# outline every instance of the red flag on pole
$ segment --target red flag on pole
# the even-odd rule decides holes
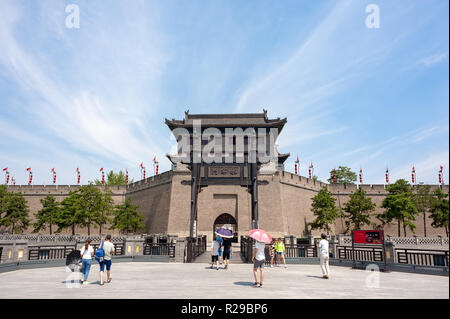
[[[128,172],[126,168],[126,185],[128,185]]]
[[[56,184],[56,173],[54,168],[52,168],[51,171],[53,174],[53,184]]]
[[[413,164],[411,176],[412,176],[412,184],[415,184],[415,168]]]
[[[7,171],[8,168],[4,168],[3,171]]]
[[[77,183],[79,186],[80,182],[80,173],[79,168],[76,169],[77,175]]]
[[[31,185],[32,183],[32,173],[31,168],[28,168],[25,170],[29,171],[29,180],[28,185]]]
[[[360,180],[360,184],[362,184],[363,180],[362,179],[362,168],[360,168],[360,172],[359,176]]]
[[[103,168],[100,169],[100,170],[102,173],[102,185],[104,185],[105,181]]]
[[[389,182],[389,171],[387,167],[385,175],[387,185]]]

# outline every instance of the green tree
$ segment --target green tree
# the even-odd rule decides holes
[[[381,227],[396,220],[398,224],[398,236],[401,236],[401,224],[403,224],[404,236],[406,236],[406,227],[408,227],[413,233],[416,226],[413,222],[418,212],[417,208],[415,204],[414,195],[412,191],[412,188],[408,182],[403,179],[399,179],[393,184],[391,184],[387,187],[388,193],[383,202],[381,207],[386,209],[382,214],[378,214],[377,217],[382,223]]]
[[[349,200],[344,205],[344,217],[347,219],[345,223],[347,227],[346,234],[351,228],[355,230],[359,230],[365,225],[371,225],[371,214],[374,210],[376,206],[372,201],[370,197],[366,197],[364,190],[362,188],[358,188],[358,190],[354,193],[349,196]]]
[[[145,227],[143,223],[144,218],[142,214],[137,211],[138,206],[131,203],[131,201],[128,197],[123,204],[115,206],[114,215],[112,222],[111,229],[117,229],[124,233],[128,234],[131,231],[135,232]]]
[[[432,223],[432,227],[437,228],[443,227],[445,229],[447,237],[449,236],[449,201],[447,198],[449,195],[443,192],[438,187],[433,193],[434,196],[431,203],[430,216],[433,221]]]
[[[58,228],[56,232],[59,233],[64,229],[71,228],[72,232],[72,235],[75,235],[75,227],[81,225],[83,222],[83,215],[78,204],[79,200],[79,194],[75,191],[70,191],[68,197],[64,198],[61,202],[61,206],[58,214],[56,220],[56,224]]]
[[[92,184],[82,186],[77,189],[78,199],[75,203],[81,215],[81,227],[87,227],[88,235],[90,235],[91,226],[97,227],[98,223],[102,220],[101,216],[103,205],[103,195],[101,191],[95,186]]]
[[[104,225],[111,221],[109,217],[112,213],[114,209],[112,194],[111,190],[110,190],[107,186],[102,195],[102,200],[100,206],[100,210],[99,215],[96,221],[96,222],[99,227],[99,234],[101,234],[103,225]]]
[[[56,225],[56,221],[57,221],[60,209],[60,204],[56,200],[54,196],[49,195],[42,199],[40,201],[43,207],[42,209],[38,211],[35,215],[36,221],[33,225],[34,229],[33,232],[38,232],[42,229],[45,229],[48,224],[50,233],[51,234],[53,233],[52,229],[52,225]]]
[[[419,214],[423,214],[424,232],[424,237],[427,237],[427,231],[426,227],[427,213],[430,210],[432,202],[433,197],[430,193],[430,187],[429,185],[425,185],[422,183],[415,187],[415,192],[414,201],[417,208]]]
[[[21,233],[27,229],[30,223],[28,216],[29,210],[26,200],[22,193],[10,193],[6,195],[6,204],[5,215],[2,219],[2,225],[7,227],[11,226],[11,233]]]
[[[328,235],[331,229],[330,225],[332,225],[338,217],[342,217],[342,215],[338,209],[335,204],[335,199],[332,195],[328,190],[325,185],[312,200],[312,206],[311,210],[316,218],[313,222],[309,223],[312,229],[321,229],[326,230]]]
[[[334,175],[336,175],[336,184],[352,184],[356,182],[357,178],[357,177],[356,173],[352,172],[350,168],[343,166],[339,166],[338,169],[334,169],[330,171],[330,177],[327,181],[331,184],[334,183]]]
[[[106,178],[105,185],[110,186],[119,186],[126,185],[126,174],[122,171],[118,171],[120,172],[116,173],[111,170],[107,175]],[[95,185],[102,185],[101,180],[95,180]],[[129,183],[133,183],[132,179]]]

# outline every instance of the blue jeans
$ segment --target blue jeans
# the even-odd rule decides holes
[[[88,259],[82,259],[82,270],[84,281],[86,281],[88,277],[92,262],[92,260]]]

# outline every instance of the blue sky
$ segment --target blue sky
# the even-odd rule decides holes
[[[357,173],[362,166],[365,184],[383,184],[385,168],[389,167],[391,181],[400,178],[410,179],[411,166],[415,165],[418,181],[436,184],[439,166],[443,164],[445,183],[449,181],[449,4],[447,0],[262,1],[137,1],[62,1],[0,0],[0,166],[8,168],[18,184],[27,183],[27,167],[32,167],[35,184],[51,184],[51,167],[56,169],[59,184],[76,184],[76,167],[80,168],[83,183],[100,177],[100,167],[110,170],[129,170],[130,178],[139,179],[139,165],[143,160],[149,175],[153,171],[152,158],[157,155],[161,172],[171,168],[164,154],[173,152],[174,142],[163,118],[182,118],[186,109],[193,113],[240,113],[268,111],[270,117],[287,117],[288,121],[278,141],[280,151],[292,153],[285,170],[292,171],[296,157],[300,157],[300,174],[306,176],[308,164],[312,161],[319,179],[326,180],[331,169],[340,165],[349,166]],[[80,29],[70,29],[65,26],[65,7],[74,3],[80,8]],[[372,3],[380,7],[380,29],[366,28],[366,6]]]

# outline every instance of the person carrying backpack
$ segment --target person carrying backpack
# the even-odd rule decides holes
[[[96,259],[99,263],[100,267],[100,285],[104,285],[103,276],[104,270],[106,265],[107,275],[107,283],[111,282],[110,271],[112,262],[111,258],[114,253],[114,244],[111,243],[111,235],[108,234],[105,239],[106,240],[102,242],[100,247],[97,251],[95,255]]]

